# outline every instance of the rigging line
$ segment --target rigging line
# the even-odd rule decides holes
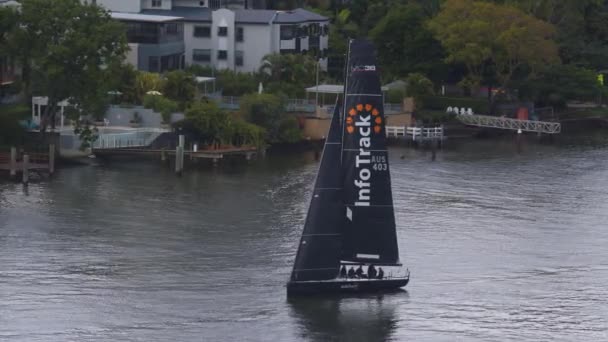
[[[350,60],[351,48],[352,39],[349,39],[348,44],[348,48],[347,57],[345,65],[344,82],[344,86],[342,110],[342,115],[340,119],[341,125],[342,136],[341,137],[341,142],[344,143],[344,139],[345,131],[344,127],[342,126],[342,122],[346,117],[346,96],[348,89],[349,67]],[[342,167],[344,153],[341,153],[340,158],[340,166]]]

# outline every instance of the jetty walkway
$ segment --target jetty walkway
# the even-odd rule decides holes
[[[520,132],[532,132],[550,134],[556,134],[561,133],[561,124],[558,122],[549,121],[527,120],[506,117],[502,117],[483,115],[474,114],[470,108],[465,112],[464,107],[460,113],[458,108],[450,108],[446,109],[448,113],[454,113],[459,121],[465,125],[481,127],[501,129],[508,130],[512,130]]]

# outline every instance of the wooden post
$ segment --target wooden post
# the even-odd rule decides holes
[[[161,153],[161,162],[164,163],[166,162],[167,158],[167,154],[164,148],[163,150],[162,148]]]
[[[10,158],[10,177],[12,178],[16,176],[17,160],[17,152],[15,147],[11,147]]]
[[[176,147],[175,167],[175,171],[178,176],[180,176],[182,175],[183,167],[183,147],[179,146]]]
[[[521,154],[522,152],[522,130],[520,129],[518,129],[516,137],[517,149],[518,154]]]
[[[27,184],[29,180],[29,170],[28,172],[29,166],[29,155],[25,155],[23,156],[22,173],[22,180],[24,184]]]
[[[54,174],[55,164],[55,146],[54,144],[50,144],[49,147],[49,174],[52,175]]]

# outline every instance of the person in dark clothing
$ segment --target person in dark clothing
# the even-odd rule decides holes
[[[342,265],[340,272],[340,277],[342,278],[346,278],[347,276],[347,271],[345,265]]]
[[[383,279],[384,275],[384,272],[382,268],[380,267],[379,266],[377,277],[377,279]]]
[[[353,267],[351,267],[348,271],[348,278],[354,278],[355,276],[355,271]]]
[[[359,278],[365,278],[365,276],[363,272],[362,265],[359,265],[358,269],[356,270],[355,275]]]
[[[372,279],[376,278],[377,272],[373,264],[370,264],[368,268],[367,274],[369,279]]]

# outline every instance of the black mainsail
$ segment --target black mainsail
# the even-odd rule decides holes
[[[342,226],[344,214],[344,206],[342,198],[342,176],[340,168],[340,161],[342,152],[340,108],[337,100],[322,155],[309,209],[291,277],[292,281],[319,280],[333,279],[338,275],[342,237]]]
[[[349,55],[347,63],[345,88],[342,110],[336,104],[321,160],[309,209],[290,280],[287,285],[287,294],[308,294],[338,292],[390,291],[407,285],[409,281],[409,272],[404,277],[394,276],[386,278],[354,273],[352,266],[347,275],[345,266],[341,271],[339,266],[352,263],[388,266],[400,266],[387,151],[383,99],[373,46],[365,40],[350,40],[349,45]]]
[[[343,145],[342,165],[343,173],[343,197],[346,210],[343,228],[343,239],[341,260],[388,265],[400,265],[396,234],[396,229],[386,144],[385,119],[383,107],[383,97],[376,63],[375,50],[372,44],[364,40],[352,40],[349,45],[349,55],[344,106]]]

